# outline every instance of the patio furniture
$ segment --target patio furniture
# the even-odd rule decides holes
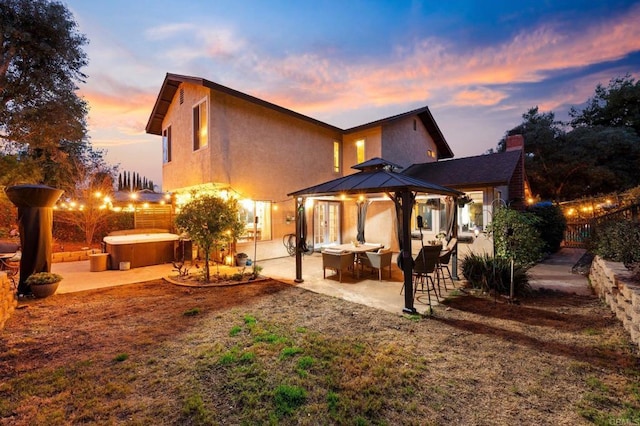
[[[0,270],[5,272],[10,280],[14,289],[17,288],[17,284],[16,279],[18,276],[20,270],[20,266],[21,252],[17,250],[13,253],[0,253]]]
[[[326,269],[332,269],[338,274],[340,283],[342,280],[342,270],[352,270],[353,272],[355,255],[353,252],[346,252],[339,250],[326,249],[322,252],[323,268],[323,278],[326,278]]]
[[[359,277],[360,269],[358,264],[360,261],[360,257],[364,255],[364,253],[371,251],[376,251],[383,247],[381,244],[375,243],[345,243],[347,244],[333,245],[325,247],[325,251],[334,252],[354,253],[354,264],[353,266]]]
[[[448,266],[454,248],[457,243],[457,239],[452,237],[445,249],[441,252],[439,257],[437,266],[438,278],[442,277],[442,281],[444,282],[445,290],[447,290],[446,278],[448,277],[452,284],[452,288],[456,288],[452,278],[451,272]]]
[[[437,273],[437,268],[438,260],[442,247],[441,245],[435,245],[431,246],[425,246],[423,247],[414,261],[413,273],[414,291],[414,299],[415,299],[417,292],[426,292],[429,298],[429,306],[431,302],[430,297],[431,288],[433,290],[437,300],[439,301],[439,281]],[[435,275],[438,282],[438,291],[436,288],[432,275]]]
[[[382,273],[383,269],[388,268],[389,274],[389,278],[391,278],[391,270],[392,254],[391,249],[380,249],[376,252],[368,251],[359,255],[358,259],[361,266],[369,268],[373,271],[378,270],[379,280],[382,280]]]

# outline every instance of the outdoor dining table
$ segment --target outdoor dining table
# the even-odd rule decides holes
[[[369,251],[375,251],[383,247],[381,244],[373,244],[359,243],[357,246],[353,243],[349,243],[345,244],[330,246],[330,248],[336,250],[341,250],[356,253],[354,254],[363,253]]]
[[[358,255],[370,251],[376,251],[383,247],[383,244],[365,243],[358,243],[357,245],[353,243],[342,244],[329,247],[335,250],[342,250],[346,252],[351,252],[355,253],[354,269],[356,270],[357,277],[361,276],[358,267]]]

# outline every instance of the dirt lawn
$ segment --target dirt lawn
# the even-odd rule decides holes
[[[264,424],[569,424],[637,424],[640,420],[640,367],[637,350],[613,315],[597,298],[541,293],[514,306],[501,300],[462,293],[436,309],[434,316],[427,318],[396,315],[271,281],[221,288],[185,288],[160,281],[54,296],[46,299],[23,301],[0,335],[0,424]],[[278,397],[282,384],[303,389],[292,410],[282,410]]]

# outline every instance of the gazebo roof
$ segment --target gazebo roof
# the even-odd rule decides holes
[[[302,196],[326,196],[338,194],[357,194],[390,193],[401,191],[419,192],[459,197],[464,194],[460,191],[414,178],[394,171],[399,166],[378,157],[351,167],[362,171],[349,175],[293,192],[287,195],[295,197]]]

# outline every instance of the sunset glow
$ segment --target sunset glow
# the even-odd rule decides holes
[[[175,4],[162,1],[150,8],[142,2],[91,2],[72,0],[67,3],[81,31],[89,37],[87,80],[80,88],[80,94],[88,101],[90,137],[94,147],[107,149],[107,159],[127,170],[135,170],[156,182],[161,182],[161,138],[145,134],[144,130],[166,72],[205,78],[345,129],[428,105],[457,157],[480,154],[496,145],[506,131],[520,123],[522,114],[535,105],[543,111],[554,110],[558,119],[564,119],[569,107],[587,101],[598,83],[607,85],[610,79],[628,74],[640,78],[640,4],[636,2],[574,1],[558,5],[524,1],[505,6],[504,2],[455,2],[435,7],[433,2],[398,3],[377,1],[359,5],[335,1],[324,2],[322,8],[305,3],[297,5],[285,2],[203,2],[185,0],[167,22],[167,12]]]

